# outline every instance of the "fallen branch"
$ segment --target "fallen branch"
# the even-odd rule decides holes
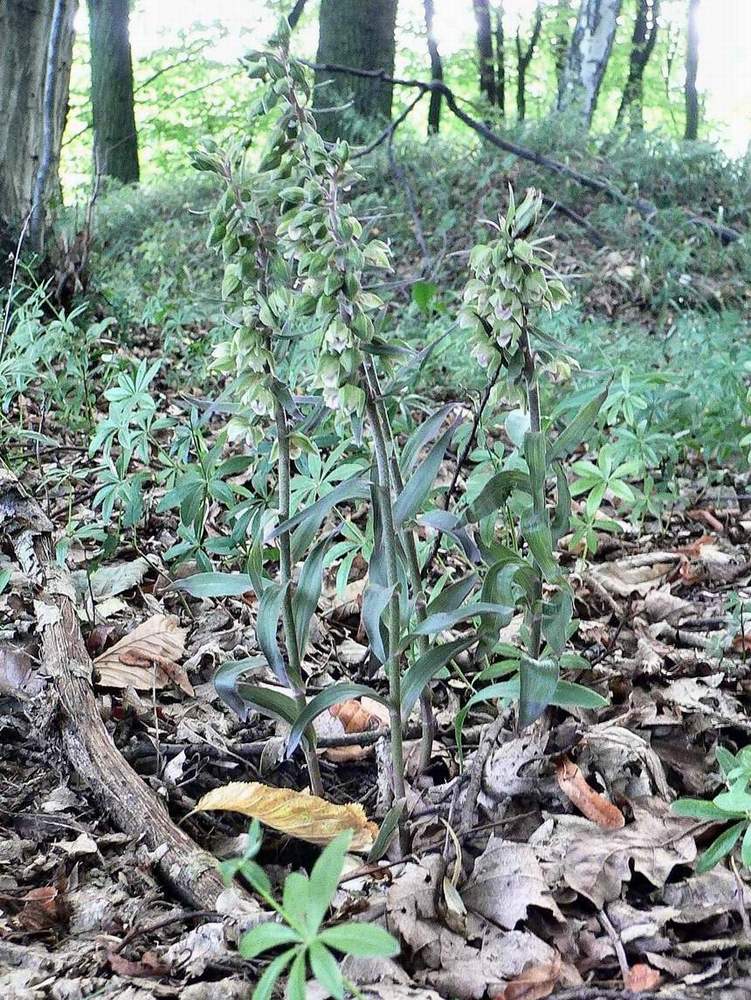
[[[428,81],[393,77],[380,70],[367,70],[336,64],[305,63],[309,68],[319,71],[375,79],[397,86],[420,90],[422,94],[429,93],[438,93],[445,99],[446,105],[457,118],[494,146],[573,181],[583,187],[604,195],[614,201],[636,210],[640,216],[648,220],[654,216],[657,210],[653,202],[642,198],[630,199],[610,183],[597,177],[593,177],[548,156],[504,138],[485,124],[474,118],[460,107],[454,93],[443,81],[437,80]],[[707,228],[725,244],[740,240],[743,234],[730,227],[716,223],[685,209],[688,223]],[[571,210],[564,212],[557,201],[554,206],[573,221],[578,221],[581,217]]]
[[[75,608],[75,592],[68,573],[56,563],[52,541],[53,526],[34,499],[26,494],[13,474],[0,469],[0,531],[9,541],[23,570],[36,590],[34,605],[41,642],[41,659],[44,676],[49,679],[49,690],[28,706],[38,731],[48,737],[57,730],[65,758],[99,804],[119,828],[147,846],[158,874],[180,899],[201,910],[214,910],[219,896],[225,889],[215,859],[172,822],[162,802],[130,767],[115,746],[102,721],[92,686],[92,663],[85,646]]]

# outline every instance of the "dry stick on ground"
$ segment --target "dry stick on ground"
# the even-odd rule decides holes
[[[51,686],[28,707],[39,733],[57,734],[66,759],[101,807],[120,829],[142,842],[151,853],[156,870],[176,896],[200,910],[213,910],[225,887],[214,859],[173,823],[161,801],[123,759],[103,724],[92,686],[92,663],[84,643],[75,607],[75,592],[68,573],[56,564],[52,539],[53,526],[35,500],[26,494],[13,474],[0,469],[0,530],[13,547],[20,565],[36,590],[34,605],[41,642],[41,663]]]
[[[310,68],[324,72],[376,79],[398,86],[419,90],[423,93],[441,93],[449,110],[466,125],[493,145],[507,152],[567,178],[588,189],[604,195],[614,201],[634,209],[647,221],[656,213],[656,206],[651,201],[642,198],[630,199],[606,180],[585,174],[566,164],[504,138],[483,123],[472,117],[458,105],[456,95],[446,84],[438,80],[428,81],[393,77],[380,70],[365,70],[337,64],[304,63]],[[690,210],[684,209],[691,224],[708,228],[725,244],[735,242],[743,237],[741,232],[698,215]],[[582,218],[571,210],[562,208],[560,202],[556,201],[554,206],[576,223]]]

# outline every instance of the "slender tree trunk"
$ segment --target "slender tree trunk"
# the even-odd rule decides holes
[[[696,82],[697,78],[699,53],[698,16],[700,0],[688,0],[688,19],[686,61],[685,94],[686,120],[684,137],[688,140],[696,140],[698,136],[699,118],[699,102]]]
[[[562,100],[567,54],[570,42],[570,34],[569,21],[572,15],[571,0],[557,0],[554,18],[554,32],[552,46],[556,74],[557,88],[556,106],[560,108],[562,104]]]
[[[490,104],[496,104],[496,93],[492,30],[490,13],[488,0],[473,0],[473,4],[476,22],[476,41],[478,56],[479,78],[480,92],[486,97]]]
[[[590,125],[596,107],[601,85],[611,52],[621,7],[623,0],[581,0],[577,21],[567,54],[559,103],[559,110],[571,110],[578,114],[586,126]]]
[[[129,0],[88,0],[91,54],[91,88],[94,134],[94,148],[95,170],[100,174],[127,184],[139,181],[138,142],[134,113],[133,75],[129,34]]]
[[[443,80],[443,70],[442,61],[434,32],[434,0],[424,0],[424,9],[428,49],[430,58],[431,80]],[[428,134],[435,134],[439,132],[442,95],[436,91],[431,92],[428,116]]]
[[[521,40],[520,30],[518,26],[515,39],[517,58],[517,89],[516,100],[518,121],[524,121],[526,114],[526,75],[539,39],[542,25],[543,13],[540,3],[535,6],[533,27],[528,45],[523,50]]]
[[[383,70],[385,75],[393,76],[395,55],[395,33],[397,0],[321,0],[319,19],[319,39],[316,63],[344,65],[367,70]],[[364,120],[387,119],[391,116],[393,85],[376,78],[359,78],[318,70],[315,77],[315,106],[320,109],[331,108],[351,101],[352,110]],[[363,130],[352,119],[352,115],[339,111],[322,111],[318,119],[321,134],[327,139],[360,137]]]
[[[632,45],[630,54],[628,75],[615,123],[616,128],[620,125],[627,110],[629,113],[631,132],[643,132],[643,78],[645,69],[654,49],[657,36],[659,8],[659,0],[638,0],[638,4],[632,37]]]
[[[40,0],[33,4],[20,0],[1,0],[0,5],[0,249],[4,252],[15,246],[22,231],[31,229],[31,214],[36,194],[37,206],[34,216],[33,246],[42,253],[50,201],[58,188],[56,181],[60,147],[67,109],[69,80],[74,32],[73,22],[78,0]]]
[[[495,42],[496,46],[496,95],[497,103],[501,116],[505,116],[505,58],[504,1],[500,0],[497,7],[496,16]]]

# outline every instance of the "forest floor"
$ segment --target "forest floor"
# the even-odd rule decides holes
[[[733,486],[696,490],[688,478],[660,533],[638,533],[627,521],[574,579],[579,650],[588,660],[587,683],[611,697],[607,709],[552,713],[547,724],[519,734],[506,714],[496,724],[488,706],[471,717],[464,771],[459,769],[454,728],[460,692],[453,679],[436,684],[437,735],[431,768],[412,784],[413,856],[402,864],[356,862],[335,899],[336,913],[385,922],[403,943],[399,960],[347,960],[345,968],[367,997],[462,998],[609,997],[628,987],[667,997],[751,997],[749,886],[734,868],[721,866],[702,876],[692,872],[697,853],[718,831],[714,826],[671,816],[668,803],[677,796],[710,797],[720,784],[712,754],[716,742],[737,751],[748,742],[751,634],[728,611],[728,594],[748,595],[751,578],[751,498],[744,478]],[[0,995],[11,1000],[105,996],[131,1000],[247,997],[262,965],[240,960],[233,949],[248,914],[195,912],[181,903],[153,874],[153,857],[143,843],[114,826],[50,737],[44,706],[48,681],[33,644],[38,605],[16,565],[8,563],[18,585],[3,595],[3,643],[0,649],[1,765]],[[218,663],[253,653],[254,598],[182,601],[171,589],[161,556],[175,526],[166,516],[152,518],[151,532],[89,577],[78,571],[80,624],[96,668],[98,706],[116,746],[190,836],[221,859],[241,853],[246,820],[228,813],[188,814],[202,794],[229,781],[260,781],[303,790],[306,777],[298,759],[283,760],[281,727],[262,720],[245,727],[218,699],[211,680]],[[361,802],[370,816],[377,810],[376,739],[384,720],[365,705],[356,714],[324,717],[319,735],[332,747],[320,752],[326,796],[333,802]],[[363,583],[355,569],[342,597],[328,572],[314,625],[315,651],[308,664],[313,688],[325,677],[367,675],[359,614]],[[158,690],[140,682],[138,661],[115,644],[145,623],[157,631],[174,615],[180,626]],[[315,860],[315,848],[269,834],[261,858],[273,879]],[[457,911],[444,879],[456,875],[467,913]],[[79,481],[76,503],[84,512],[92,491]],[[72,561],[84,564],[84,550],[73,546]],[[562,557],[575,572],[573,555]]]

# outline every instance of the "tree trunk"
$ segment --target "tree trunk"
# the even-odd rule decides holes
[[[526,48],[522,48],[520,32],[520,27],[517,28],[516,36],[517,70],[517,91],[516,100],[518,121],[524,121],[526,114],[526,75],[537,45],[541,31],[543,14],[541,6],[539,2],[535,8],[533,27],[529,42]]]
[[[434,32],[434,0],[424,0],[424,9],[428,49],[430,58],[431,80],[443,80],[443,70],[442,61]],[[431,91],[428,119],[428,134],[437,134],[439,130],[442,95],[437,91]]]
[[[478,56],[479,78],[480,91],[487,99],[490,104],[496,104],[496,92],[491,19],[488,0],[473,0],[476,23],[476,41]]]
[[[134,113],[132,64],[129,37],[129,0],[88,0],[91,55],[91,91],[94,133],[94,159],[96,172],[126,184],[139,181],[138,142]]]
[[[294,29],[299,21],[304,11],[306,3],[306,0],[297,0],[287,16],[288,24],[289,22],[290,29]]]
[[[615,123],[616,128],[620,125],[627,110],[629,112],[631,132],[643,132],[643,81],[644,71],[654,49],[658,28],[659,0],[638,0],[638,4],[632,37],[632,45],[630,54],[628,75]]]
[[[570,42],[570,34],[569,21],[572,15],[571,0],[557,0],[554,18],[554,31],[552,43],[557,85],[556,107],[561,107],[567,54]]]
[[[696,140],[698,136],[699,116],[699,102],[696,82],[697,76],[699,55],[698,16],[700,0],[689,0],[688,7],[688,20],[686,62],[685,93],[686,120],[684,137],[688,140]]]
[[[363,70],[383,70],[385,75],[393,76],[395,55],[395,32],[397,0],[321,0],[319,20],[318,64],[346,65]],[[336,107],[351,101],[352,111],[365,120],[389,119],[391,115],[393,85],[377,78],[358,78],[317,69],[315,77],[315,106],[320,109]],[[338,137],[358,139],[365,130],[349,114],[338,111],[320,111],[318,119],[321,133],[325,139],[332,140]]]
[[[496,50],[496,95],[497,103],[501,116],[505,116],[505,60],[504,1],[500,0],[497,7],[495,36]]]
[[[587,127],[591,124],[601,85],[613,45],[622,0],[581,0],[577,21],[566,57],[559,106],[559,110],[573,110]]]
[[[60,147],[67,109],[69,79],[74,31],[73,22],[78,0],[40,0],[33,4],[20,0],[4,0],[0,5],[0,171],[0,248],[4,252],[16,244],[22,231],[31,230],[30,239],[35,249],[42,254],[50,201],[57,189],[56,181]],[[32,227],[32,208],[36,198],[37,204]]]

